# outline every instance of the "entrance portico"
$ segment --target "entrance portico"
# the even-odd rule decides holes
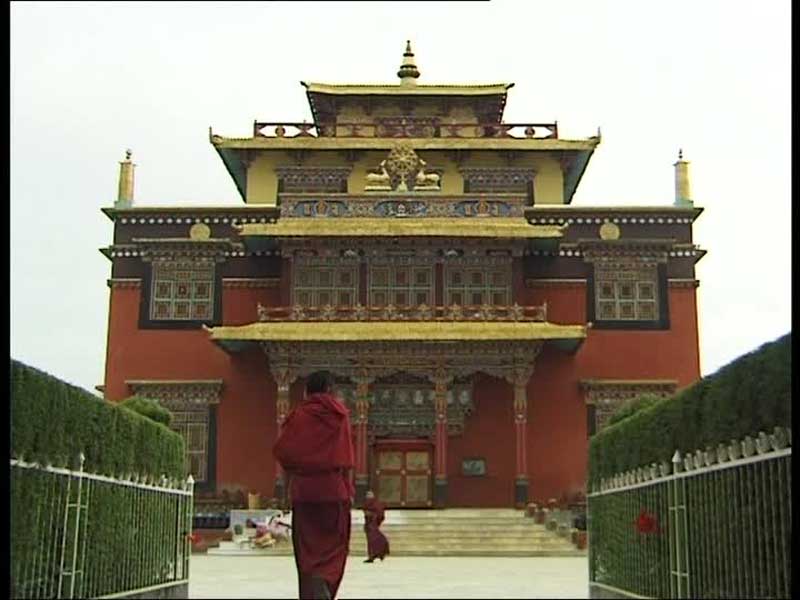
[[[470,417],[471,383],[476,374],[489,375],[513,387],[513,422],[508,423],[508,433],[515,436],[514,503],[521,507],[528,501],[527,439],[528,397],[527,384],[533,372],[536,359],[545,344],[552,344],[566,351],[574,351],[585,336],[585,327],[556,325],[538,321],[409,321],[400,322],[372,321],[263,322],[237,327],[218,327],[210,330],[212,340],[231,352],[256,343],[263,349],[277,386],[277,417],[279,426],[289,409],[289,384],[317,370],[328,370],[336,376],[339,393],[351,410],[356,459],[355,476],[358,503],[370,486],[390,505],[430,505],[441,507],[448,505],[448,438],[460,435]],[[410,443],[430,447],[429,463],[424,464],[422,446],[409,453],[369,452]],[[275,492],[280,497],[285,492],[282,473],[276,469]],[[428,498],[420,497],[421,490],[427,490]]]

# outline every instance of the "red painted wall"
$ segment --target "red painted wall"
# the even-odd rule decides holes
[[[114,288],[111,292],[105,390],[106,399],[117,402],[131,395],[125,380],[223,379],[224,383],[221,400],[217,408],[217,457],[216,478],[217,490],[239,488],[259,491],[263,495],[271,497],[274,483],[274,461],[270,450],[276,435],[276,384],[269,373],[265,355],[257,350],[230,355],[209,341],[207,332],[200,330],[138,329],[140,288]],[[244,288],[224,289],[225,325],[254,322],[256,301],[267,303],[275,290]]]
[[[515,455],[514,421],[512,408],[513,391],[510,385],[503,381],[486,376],[480,375],[476,378],[473,394],[475,408],[473,414],[466,418],[464,435],[448,437],[448,504],[456,506],[511,507],[514,501]],[[466,477],[461,474],[462,461],[466,458],[486,458],[487,477]]]
[[[693,288],[669,287],[670,331],[590,330],[586,340],[574,356],[546,347],[536,361],[536,369],[528,387],[528,460],[531,498],[542,500],[583,489],[587,455],[586,406],[578,381],[588,378],[639,379],[676,379],[681,388],[700,378],[695,292]],[[217,414],[217,489],[246,488],[271,497],[274,480],[274,461],[270,449],[276,435],[275,388],[264,354],[256,350],[232,356],[210,342],[204,330],[144,330],[138,328],[140,289],[115,286],[111,292],[106,373],[106,398],[117,402],[130,394],[124,380],[221,379],[225,382]],[[515,464],[511,385],[487,376],[477,377],[474,391],[475,413],[467,419],[464,435],[448,438],[449,505],[512,507]],[[518,287],[520,304],[548,304],[548,318],[553,323],[576,324],[585,323],[586,292],[584,283],[531,288]],[[279,305],[279,288],[225,287],[223,291],[225,325],[244,324],[256,321],[256,303]],[[488,478],[473,478],[461,476],[461,459],[480,456],[487,459]],[[295,403],[302,395],[302,382],[297,382],[290,393]]]

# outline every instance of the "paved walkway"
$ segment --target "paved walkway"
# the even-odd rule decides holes
[[[361,558],[350,556],[338,597],[344,600],[358,598],[570,598],[578,599],[588,598],[588,575],[586,558],[561,557],[531,558],[389,557],[382,563],[364,564]],[[193,555],[191,560],[189,598],[243,598],[297,598],[297,584],[293,557],[238,557]]]

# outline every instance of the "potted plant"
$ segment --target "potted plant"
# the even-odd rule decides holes
[[[582,531],[579,530],[577,533],[576,545],[578,550],[585,550],[587,547],[587,541],[588,539],[586,530]]]
[[[535,523],[539,524],[543,524],[546,522],[547,512],[548,512],[546,508],[539,506],[536,511],[534,515],[534,519]]]
[[[534,517],[536,512],[537,511],[539,507],[538,506],[535,502],[531,502],[526,505],[526,509],[525,514],[528,517]]]

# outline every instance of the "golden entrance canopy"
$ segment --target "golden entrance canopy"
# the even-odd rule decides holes
[[[241,236],[288,238],[312,236],[317,237],[445,237],[511,239],[557,239],[563,236],[563,227],[554,225],[531,225],[523,218],[441,218],[437,217],[425,218],[326,218],[282,219],[275,223],[250,223],[238,227]]]
[[[232,351],[249,342],[422,342],[439,343],[548,341],[567,351],[575,351],[586,336],[586,327],[578,325],[561,325],[545,322],[471,322],[389,321],[343,322],[325,321],[305,322],[284,321],[280,322],[261,322],[240,326],[224,326],[209,328],[211,340]]]

